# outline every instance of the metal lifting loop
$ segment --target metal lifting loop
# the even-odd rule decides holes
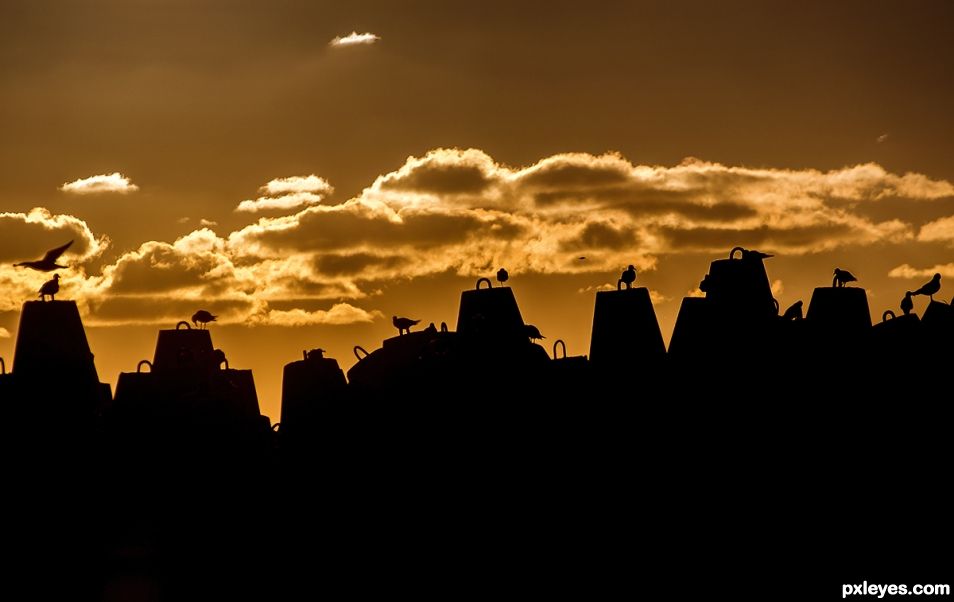
[[[559,339],[554,342],[553,347],[553,358],[554,360],[558,359],[557,354],[557,348],[559,345],[562,349],[562,359],[565,359],[567,355],[566,346],[565,342],[561,339]]]
[[[891,310],[887,310],[883,313],[882,317],[882,321],[884,322],[889,320],[890,319],[894,319],[896,318],[896,314]]]
[[[731,259],[735,259],[734,255],[735,255],[736,251],[740,251],[740,255],[744,250],[745,249],[743,247],[738,246],[733,248],[730,252],[729,257]]]
[[[362,347],[356,345],[353,349],[354,354],[359,361],[370,354]],[[363,353],[363,356],[359,354],[359,352]]]
[[[137,365],[137,373],[141,373],[142,371],[142,367],[145,365],[149,367],[150,372],[152,372],[153,366],[151,362],[147,360],[141,360]]]
[[[483,277],[477,280],[476,289],[479,290],[481,289],[481,283],[486,282],[487,286],[488,289],[493,287],[490,279],[485,277]]]
[[[449,332],[448,331],[448,327],[446,323],[447,322],[441,322],[440,328],[440,332],[445,333]]]
[[[6,374],[6,365],[4,360],[1,356],[0,359],[0,374]]]
[[[191,329],[191,325],[186,321],[181,321],[176,324],[176,330],[180,330],[180,326],[185,325],[186,329]]]

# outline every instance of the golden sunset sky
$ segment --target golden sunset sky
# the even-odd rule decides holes
[[[212,336],[235,368],[253,368],[263,411],[278,420],[281,368],[307,348],[323,347],[348,369],[354,344],[371,350],[396,333],[389,320],[395,314],[454,326],[460,291],[505,265],[525,317],[552,340],[564,338],[571,354],[587,354],[595,291],[614,282],[630,262],[641,272],[636,284],[651,288],[664,337],[668,340],[681,298],[695,293],[710,263],[737,244],[777,254],[765,262],[782,309],[830,282],[833,267],[851,270],[867,290],[875,318],[936,272],[943,273],[942,299],[954,296],[954,4],[948,1],[846,2],[346,2],[113,0],[76,2],[1,0],[0,22],[0,355],[11,362],[20,308],[49,276],[12,267],[73,239],[59,297],[79,302],[102,380],[111,382],[153,353],[157,332],[203,308],[220,315]]]

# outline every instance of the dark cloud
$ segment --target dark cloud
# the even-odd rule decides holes
[[[331,276],[354,275],[364,272],[370,268],[394,269],[402,266],[408,262],[408,258],[401,256],[382,256],[365,253],[355,253],[351,254],[325,254],[315,257],[315,269],[319,272]]]

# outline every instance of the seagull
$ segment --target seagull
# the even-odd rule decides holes
[[[631,263],[626,270],[624,270],[618,282],[625,284],[627,289],[631,289],[632,285],[635,281],[637,276],[636,270]]]
[[[54,274],[53,278],[42,285],[39,292],[41,300],[45,301],[45,297],[49,295],[51,300],[55,300],[55,295],[59,290],[59,282],[60,277],[59,274]]]
[[[217,318],[218,317],[205,310],[198,310],[192,317],[192,322],[200,327],[207,327],[208,323],[216,321]]]
[[[800,300],[796,302],[785,311],[782,316],[782,320],[789,321],[799,320],[803,319],[803,301]]]
[[[431,334],[436,334],[437,332],[437,328],[433,322],[431,322],[425,329],[424,331]]]
[[[546,338],[540,332],[538,328],[534,325],[526,324],[524,327],[525,333],[530,339],[532,341]]]
[[[832,286],[835,287],[844,287],[848,282],[857,281],[857,278],[852,274],[846,270],[842,270],[836,267],[833,272],[834,276]]]
[[[753,250],[741,249],[742,259],[758,259],[760,260],[773,257],[773,255],[764,253],[757,250]]]
[[[392,316],[392,322],[395,327],[399,329],[399,335],[403,335],[405,332],[410,335],[410,328],[420,322],[420,320],[415,320],[407,318],[402,317]]]
[[[930,281],[912,293],[914,295],[926,295],[930,297],[931,301],[933,301],[933,295],[938,293],[940,289],[940,284],[941,274],[937,272]]]
[[[909,315],[913,308],[913,302],[912,298],[913,293],[911,291],[907,291],[904,297],[900,303],[900,307],[904,315]]]
[[[587,259],[586,256],[579,256],[578,259],[580,261],[585,261]]]
[[[47,251],[42,259],[35,261],[31,261],[14,264],[15,267],[25,267],[44,272],[48,272],[57,269],[65,269],[69,266],[60,265],[56,263],[57,259],[73,244],[73,240],[60,247]]]
[[[498,282],[502,284],[506,282],[509,278],[509,274],[505,268],[500,268],[496,274],[496,278]]]

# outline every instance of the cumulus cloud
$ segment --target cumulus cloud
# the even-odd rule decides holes
[[[59,188],[61,191],[76,194],[87,194],[113,192],[123,194],[134,192],[138,190],[138,186],[132,183],[130,179],[118,172],[114,172],[110,174],[102,174],[80,179],[65,183]]]
[[[328,44],[333,47],[347,47],[361,45],[368,45],[373,44],[381,39],[381,37],[369,32],[359,34],[355,30],[352,33],[345,36],[337,36]]]
[[[262,191],[270,195],[279,195],[298,192],[308,192],[318,194],[327,195],[333,193],[333,187],[323,178],[313,174],[306,176],[295,176],[273,179],[260,188]]]
[[[296,176],[272,179],[260,189],[265,195],[253,200],[244,200],[236,207],[236,211],[252,213],[269,210],[281,210],[286,211],[320,203],[322,199],[333,193],[334,189],[326,180],[312,174],[307,176]]]
[[[0,338],[9,338],[11,337],[11,333],[5,328],[4,327],[0,327]]]
[[[940,264],[927,268],[915,268],[907,264],[900,265],[889,271],[889,276],[895,278],[911,279],[920,278],[931,278],[935,273],[939,273],[945,277],[954,278],[954,263],[948,263],[946,264]]]
[[[65,252],[64,259],[71,262],[82,262],[100,255],[110,243],[106,236],[95,237],[85,220],[66,214],[54,214],[44,208],[35,208],[26,213],[6,212],[0,214],[0,263],[10,263],[38,259],[49,249],[54,248],[73,240],[73,245]]]
[[[200,225],[204,227],[213,227],[219,225],[216,221],[203,218],[204,219],[200,219]]]
[[[308,311],[298,308],[287,310],[281,310],[269,309],[252,317],[252,324],[293,327],[319,325],[340,325],[356,323],[367,323],[383,317],[382,313],[376,310],[370,312],[346,303],[337,303],[327,310]]]
[[[924,242],[946,242],[954,247],[954,216],[948,216],[930,222],[922,226],[918,235],[918,240]]]

